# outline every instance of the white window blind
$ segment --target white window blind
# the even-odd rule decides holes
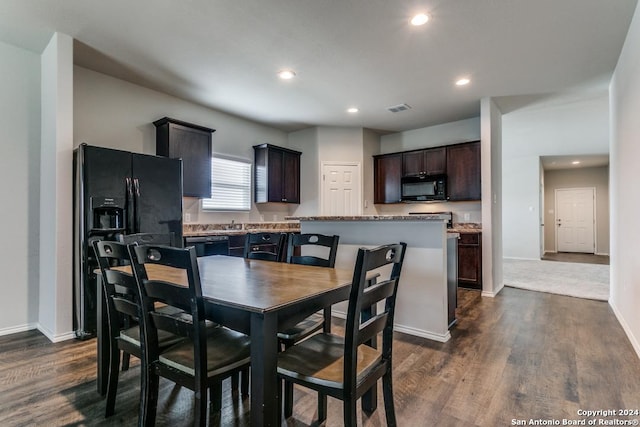
[[[212,198],[202,200],[202,208],[213,210],[249,211],[251,207],[251,163],[247,162],[216,157],[212,157]]]

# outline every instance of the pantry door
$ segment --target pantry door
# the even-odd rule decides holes
[[[362,214],[361,191],[361,180],[360,163],[356,162],[322,162],[321,191],[321,209],[322,215],[335,216],[357,216]]]
[[[575,188],[571,189],[555,189],[556,211],[556,240],[558,252],[570,252],[591,253],[595,253],[595,188]]]

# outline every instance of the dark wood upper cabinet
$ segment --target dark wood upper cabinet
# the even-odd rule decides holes
[[[211,176],[212,134],[216,130],[165,117],[152,123],[156,126],[156,154],[162,156],[173,158],[181,158],[183,162],[183,197],[211,198]]]
[[[282,203],[300,203],[300,157],[302,153],[297,151],[275,146],[268,144],[262,144],[253,147],[255,159],[254,168],[254,197],[255,203],[279,202]]]
[[[401,182],[403,158],[402,153],[393,153],[395,154],[380,155],[374,156],[374,203],[379,204],[392,203],[396,203],[400,202],[401,194]]]
[[[402,154],[402,172],[404,176],[417,175],[437,175],[446,173],[447,161],[447,152],[445,147],[434,148],[404,152]]]
[[[481,200],[481,172],[480,149],[480,141],[466,143],[453,145],[446,147],[447,153],[447,165],[448,193],[450,201],[464,201]]]

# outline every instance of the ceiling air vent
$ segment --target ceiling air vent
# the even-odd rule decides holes
[[[390,106],[392,107],[387,107],[387,110],[393,113],[396,113],[404,111],[411,109],[411,107],[407,104],[398,104],[400,105]]]

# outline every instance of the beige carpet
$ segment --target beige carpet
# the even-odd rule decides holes
[[[503,259],[503,278],[505,286],[583,298],[607,301],[609,297],[609,265],[604,265],[535,260]]]

